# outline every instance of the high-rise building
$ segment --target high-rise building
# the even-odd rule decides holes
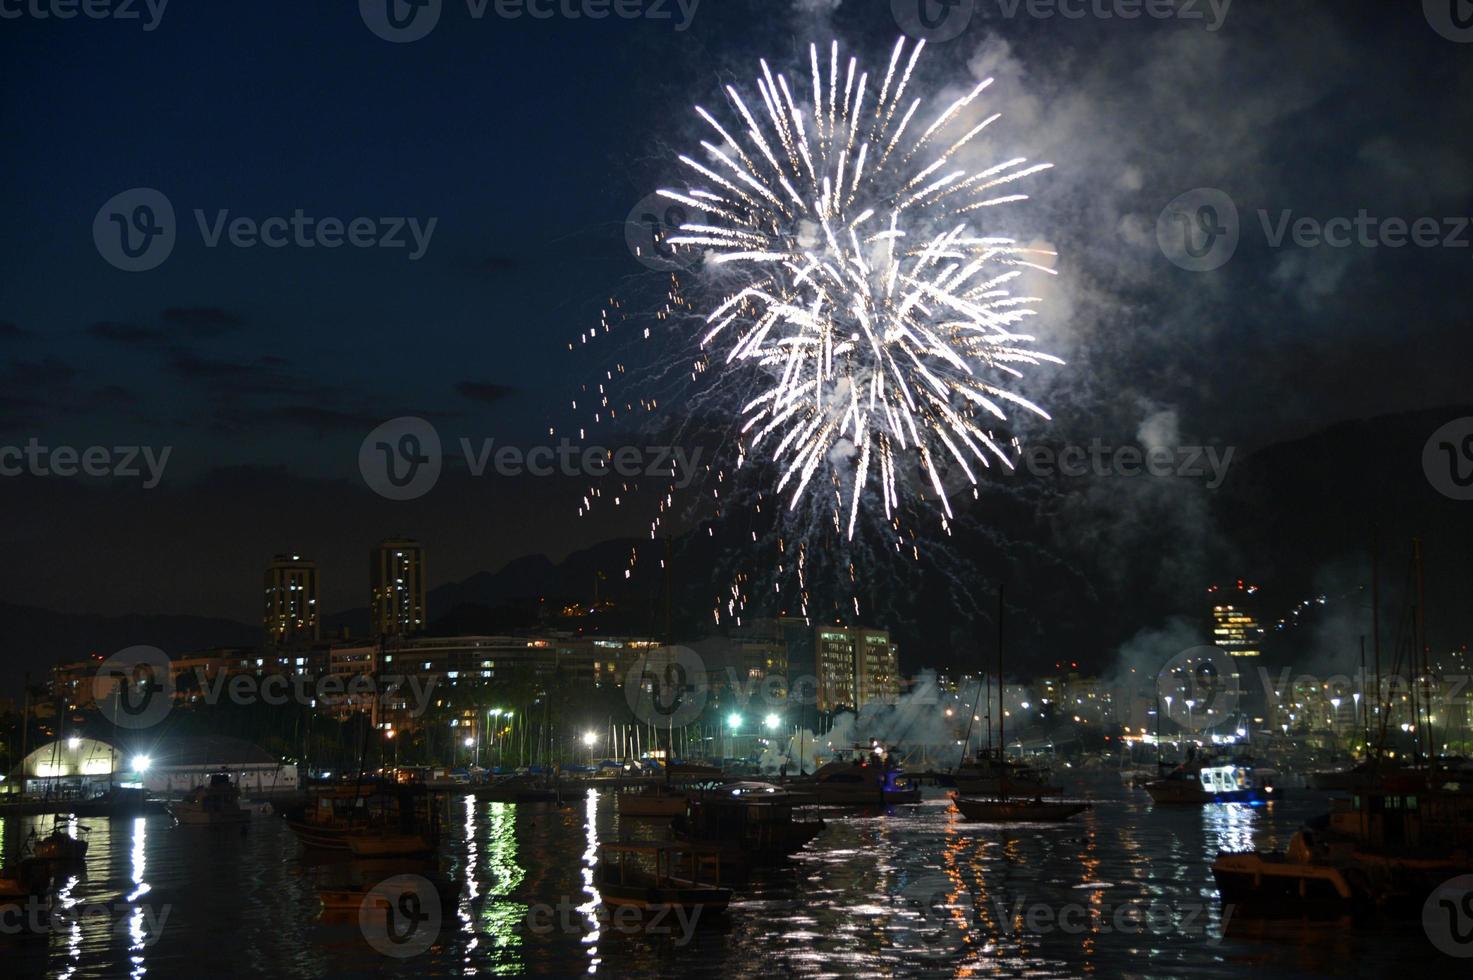
[[[279,645],[295,642],[318,640],[320,627],[318,603],[319,589],[318,567],[315,562],[296,555],[279,554],[274,557],[265,574],[263,623],[269,640]]]
[[[1212,628],[1213,644],[1235,657],[1256,657],[1261,656],[1264,632],[1254,611],[1254,597],[1260,589],[1257,585],[1248,585],[1240,578],[1233,586],[1221,587],[1215,584],[1209,587],[1208,591],[1212,598]]]
[[[411,539],[392,538],[382,541],[370,555],[371,606],[371,629],[374,636],[409,636],[423,632],[426,625],[424,550],[420,543]]]
[[[899,675],[897,651],[886,630],[857,627],[819,626],[816,630],[815,652],[817,685],[817,703],[820,711],[832,711],[843,707],[854,708],[874,701],[893,702],[899,695]]]

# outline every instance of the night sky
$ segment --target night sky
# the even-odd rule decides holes
[[[660,284],[625,248],[624,218],[636,201],[674,177],[673,155],[693,142],[692,103],[715,104],[718,83],[750,81],[759,56],[785,68],[834,36],[870,63],[884,61],[898,31],[887,1],[702,0],[684,31],[674,19],[473,19],[463,0],[446,0],[437,28],[418,42],[393,44],[374,36],[352,4],[171,2],[154,30],[135,19],[0,19],[0,373],[0,444],[173,447],[161,484],[52,476],[0,478],[5,601],[75,613],[193,613],[253,622],[263,565],[274,552],[296,550],[322,562],[327,611],[364,603],[368,547],[396,533],[426,541],[433,585],[457,580],[529,553],[553,557],[646,527],[647,513],[631,506],[576,520],[578,489],[571,481],[469,480],[452,471],[431,496],[403,504],[375,497],[357,474],[358,445],[376,424],[404,414],[430,418],[448,443],[464,435],[526,446],[577,430],[570,399],[602,365],[566,349],[612,297],[648,298]],[[1006,17],[1013,5],[981,1],[965,32],[927,48],[926,83],[954,90],[993,74],[998,147],[1057,165],[1029,188],[1031,233],[1061,253],[1037,332],[1068,366],[1032,377],[1028,393],[1056,414],[1055,439],[1233,445],[1245,454],[1355,419],[1468,402],[1473,229],[1439,247],[1273,247],[1267,239],[1282,216],[1436,218],[1443,237],[1473,212],[1473,46],[1440,36],[1419,3],[1235,1],[1215,31],[1201,20]],[[193,211],[264,220],[273,216],[435,220],[422,257],[407,248],[207,247]],[[1239,210],[1241,243],[1228,264],[1206,273],[1178,268],[1157,247],[1157,216],[1178,195],[1205,186],[1226,192]],[[178,216],[175,248],[156,269],[128,273],[108,264],[93,240],[93,219],[112,196],[139,186],[162,191]],[[1125,494],[1058,516],[1136,506]],[[1383,446],[1345,470],[1383,466]]]

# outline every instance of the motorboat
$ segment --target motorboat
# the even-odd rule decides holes
[[[711,766],[673,762],[663,766],[664,776],[663,781],[644,788],[619,792],[616,799],[619,815],[627,817],[670,818],[685,813],[692,793],[720,785],[724,778],[721,770]]]
[[[1089,803],[1062,801],[1047,801],[1040,799],[976,798],[954,795],[952,799],[955,807],[965,820],[975,822],[1004,823],[1031,822],[1062,822],[1090,808]]]
[[[1237,803],[1261,805],[1276,798],[1274,786],[1257,778],[1251,761],[1246,758],[1223,760],[1193,755],[1185,762],[1160,778],[1147,782],[1144,787],[1154,803],[1160,805],[1202,805],[1212,803]]]
[[[721,885],[721,855],[716,849],[685,843],[647,842],[621,842],[601,844],[593,882],[604,904],[616,908],[633,908],[643,913],[663,913],[677,909],[689,915],[724,912],[732,896],[732,890]]]
[[[688,843],[710,845],[716,848],[721,860],[721,873],[725,880],[741,879],[751,868],[779,864],[811,842],[825,827],[823,819],[802,819],[794,812],[808,800],[779,786],[766,782],[744,781],[729,784],[692,798],[687,814],[672,819],[672,831],[677,840]]]
[[[226,772],[218,772],[211,775],[209,783],[194,787],[182,800],[169,804],[169,811],[180,825],[236,825],[247,823],[251,816],[250,811],[239,806],[240,793]]]
[[[921,801],[921,790],[901,768],[889,761],[887,752],[882,746],[857,747],[849,759],[836,759],[824,764],[811,776],[793,778],[785,781],[783,787],[822,805],[877,805],[915,803]]]

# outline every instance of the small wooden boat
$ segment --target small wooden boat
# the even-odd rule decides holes
[[[965,797],[953,795],[953,803],[965,820],[976,822],[1007,823],[1022,822],[1062,822],[1090,808],[1089,803],[1016,799],[986,799]]]
[[[651,842],[625,842],[601,845],[594,883],[605,905],[617,908],[630,908],[657,913],[678,909],[692,915],[725,912],[733,891],[720,885],[720,855],[711,849],[691,844]]]

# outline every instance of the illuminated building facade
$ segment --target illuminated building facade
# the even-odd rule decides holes
[[[898,698],[900,682],[897,651],[886,630],[829,626],[816,627],[815,657],[817,669],[817,703],[820,711],[830,711],[861,706],[874,701],[892,703]]]
[[[1222,587],[1214,584],[1207,589],[1212,599],[1212,643],[1235,657],[1256,657],[1261,656],[1264,632],[1253,610],[1254,597],[1259,590],[1259,586],[1246,584],[1241,578],[1232,586]]]
[[[372,631],[375,636],[411,636],[423,631],[426,624],[424,549],[416,540],[394,538],[382,541],[372,552],[370,558],[371,601],[370,608]]]
[[[304,641],[316,641],[319,637],[319,580],[317,563],[294,555],[276,555],[265,573],[263,622],[269,641],[278,645]]]

